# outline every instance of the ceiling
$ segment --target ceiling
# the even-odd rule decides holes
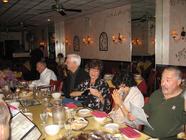
[[[154,17],[155,13],[155,0],[59,0],[60,4],[61,2],[65,8],[70,8],[81,9],[82,11],[81,13],[71,12],[66,12],[67,16],[62,16],[56,11],[51,11],[51,6],[56,4],[55,0],[11,0],[7,3],[2,3],[2,0],[0,0],[0,30],[4,29],[8,30],[15,29],[20,29],[24,27],[26,28],[33,27],[40,25],[47,24],[49,19],[51,20],[50,22],[61,20],[64,20],[70,18],[84,15],[89,14],[96,12],[102,11],[106,9],[112,8],[124,5],[131,3],[132,5],[132,19],[137,19],[145,16],[146,17]]]

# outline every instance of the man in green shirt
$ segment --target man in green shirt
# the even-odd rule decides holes
[[[148,120],[151,125],[153,129],[146,127],[144,128],[144,132],[150,136],[159,138],[161,140],[175,140],[178,133],[181,132],[181,129],[184,124],[186,124],[186,113],[184,107],[184,99],[182,95],[183,91],[180,85],[181,85],[182,77],[181,71],[176,67],[169,67],[165,68],[162,74],[161,85],[161,89],[158,90],[154,92],[150,98],[150,99],[149,103],[144,106],[145,113],[149,116]],[[129,114],[130,121],[135,119],[135,117]]]

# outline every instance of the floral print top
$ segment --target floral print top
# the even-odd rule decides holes
[[[110,113],[111,107],[111,100],[110,102],[111,96],[108,85],[103,79],[97,79],[94,85],[90,85],[90,80],[87,80],[83,82],[83,83],[78,86],[78,90],[81,91],[85,91],[90,87],[97,89],[100,93],[101,92],[104,99],[104,103],[102,104],[99,98],[93,95],[89,92],[86,94],[82,94],[81,96],[75,97],[75,100],[79,100],[83,101],[84,106],[97,110],[104,111],[108,113],[109,111]]]

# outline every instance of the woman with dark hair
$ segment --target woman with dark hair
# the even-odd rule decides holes
[[[86,80],[81,84],[78,87],[78,91],[75,91],[70,94],[75,100],[79,100],[83,101],[83,104],[87,107],[97,110],[108,112],[111,110],[110,93],[108,85],[104,80],[100,78],[100,74],[102,69],[102,62],[99,60],[92,60],[89,64],[89,73],[90,79]]]
[[[142,94],[138,88],[136,87],[136,83],[134,79],[133,75],[131,72],[123,71],[119,73],[115,74],[112,80],[113,84],[115,85],[117,89],[114,90],[112,95],[115,105],[113,109],[110,113],[110,114],[114,121],[121,124],[124,123],[133,127],[137,127],[132,122],[128,120],[128,115],[130,111],[130,104],[132,104],[138,107],[142,108],[144,105],[144,99]]]

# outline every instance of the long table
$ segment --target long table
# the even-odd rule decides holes
[[[41,119],[40,121],[40,116],[39,116],[41,112],[45,109],[43,105],[38,105],[29,107],[28,108],[31,113],[33,113],[33,121],[40,130],[42,133],[42,137],[41,135],[40,140],[46,139],[47,140],[52,140],[59,139],[63,137],[66,131],[64,128],[60,130],[60,132],[55,136],[50,136],[45,133],[43,128],[41,124],[42,124]],[[74,135],[78,135],[78,134],[87,130],[93,130],[91,129],[100,130],[104,130],[104,129],[103,125],[99,123],[95,120],[94,119],[93,117],[90,117],[86,119],[90,122],[89,123],[88,126],[84,129],[80,131],[72,131],[73,136]],[[135,140],[145,140],[150,138],[150,137],[140,132],[141,134],[141,136]],[[50,117],[47,119],[51,120],[52,118]]]

